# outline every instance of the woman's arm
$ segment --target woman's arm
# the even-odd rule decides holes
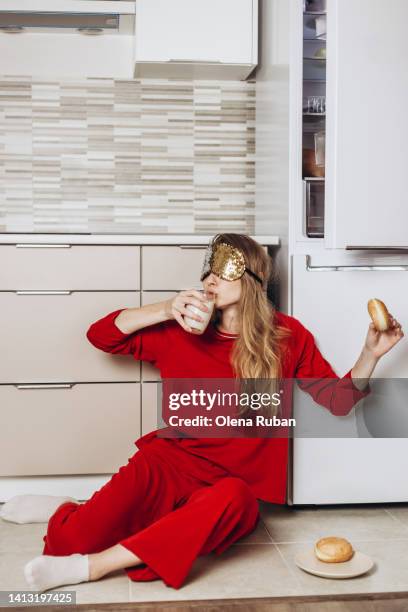
[[[299,322],[299,332],[298,341],[302,349],[295,370],[295,376],[298,386],[312,397],[316,403],[326,408],[335,416],[346,416],[358,402],[370,393],[370,388],[360,390],[351,378],[351,369],[341,379],[336,373],[317,347],[313,334]]]
[[[174,298],[139,307],[118,309],[91,324],[86,334],[89,341],[97,348],[106,352],[124,354],[133,354],[135,359],[148,361],[152,363],[157,361],[159,355],[167,350],[168,341],[165,322],[169,319],[176,319],[183,328],[190,332],[190,328],[184,322],[182,315],[186,313],[186,304],[194,304],[199,307],[205,299],[195,290],[187,290],[179,292]],[[189,312],[190,317],[200,320],[199,316]],[[204,303],[201,308],[207,309]]]
[[[193,331],[185,322],[182,316],[187,314],[191,318],[199,321],[202,320],[200,316],[194,314],[186,309],[187,304],[192,304],[205,311],[209,311],[204,302],[208,299],[197,290],[192,289],[180,291],[175,297],[153,304],[143,306],[139,308],[131,308],[123,310],[114,322],[123,333],[132,333],[144,327],[171,319],[175,319],[187,331]]]
[[[390,313],[391,322],[391,326],[388,331],[380,332],[376,330],[374,323],[370,323],[363,349],[356,363],[351,371],[351,375],[353,382],[360,390],[364,390],[368,383],[370,377],[380,358],[392,348],[404,335],[400,324]]]
[[[124,331],[116,325],[116,321],[121,314],[127,311],[140,310],[140,308],[131,309],[120,309],[113,311],[91,324],[86,333],[87,338],[91,344],[102,351],[114,354],[132,354],[136,360],[144,360],[152,362],[156,359],[158,354],[163,352],[167,343],[164,331],[164,321],[158,322],[136,330],[136,332]]]
[[[392,318],[392,326],[388,332],[378,332],[372,323],[370,324],[365,343],[359,358],[353,368],[341,378],[336,374],[330,364],[322,355],[316,344],[313,334],[298,321],[299,331],[298,343],[303,347],[295,371],[295,377],[300,379],[298,384],[302,389],[310,394],[317,403],[329,409],[332,414],[339,416],[347,415],[356,403],[369,394],[371,390],[368,381],[380,357],[391,349],[403,335],[400,324]]]
[[[150,325],[160,323],[171,318],[171,313],[168,309],[168,304],[169,300],[165,300],[156,303],[145,305],[141,307],[128,308],[121,311],[115,320],[115,324],[122,333],[126,334],[130,334]]]

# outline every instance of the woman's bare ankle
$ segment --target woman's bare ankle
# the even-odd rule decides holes
[[[90,554],[88,555],[89,563],[89,581],[97,580],[109,573],[116,570],[137,565],[142,563],[142,560],[120,544],[117,544],[98,553]]]
[[[98,553],[88,555],[89,567],[89,581],[93,581],[98,580],[105,575],[101,562],[101,557],[99,553]]]

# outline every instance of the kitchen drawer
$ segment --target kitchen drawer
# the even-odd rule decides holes
[[[142,246],[142,290],[177,290],[186,289],[194,287],[201,287],[200,274],[202,269],[206,247],[200,245],[199,247],[195,246]]]
[[[140,246],[73,245],[67,246],[62,245],[42,246],[32,245],[21,247],[14,245],[0,245],[0,291],[9,290],[47,289],[68,290],[140,290]]]
[[[178,291],[142,291],[141,294],[141,305],[150,304],[168,299],[177,295]],[[147,362],[141,362],[142,373],[142,377],[143,381],[154,381],[161,380],[160,371],[151,364]]]
[[[0,476],[24,476],[45,475],[114,473],[137,451],[134,442],[140,435],[140,383],[104,383],[100,384],[76,384],[69,388],[53,388],[19,389],[12,385],[0,385],[0,409],[1,413],[0,444]]]
[[[133,357],[128,355],[113,355],[102,351],[93,346],[85,336],[90,325],[116,309],[140,306],[140,292],[94,292],[72,292],[67,295],[18,294],[13,292],[0,292],[0,310],[2,314],[2,332],[0,336],[0,348],[3,358],[0,373],[0,383],[57,382],[135,381],[140,379],[140,362],[135,361]]]
[[[142,436],[165,425],[160,424],[158,409],[159,409],[159,402],[161,402],[161,394],[159,394],[160,388],[162,384],[161,382],[147,382],[142,385]]]

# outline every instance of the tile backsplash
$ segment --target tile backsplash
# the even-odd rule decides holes
[[[180,233],[196,233],[209,234],[221,231],[254,233],[255,178],[255,82],[247,82],[148,79],[132,80],[94,79],[54,81],[27,77],[2,76],[0,80],[0,232]]]

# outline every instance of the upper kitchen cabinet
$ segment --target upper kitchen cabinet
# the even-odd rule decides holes
[[[325,245],[330,248],[408,247],[408,201],[406,180],[408,153],[408,72],[406,68],[408,53],[408,1],[402,0],[327,0],[327,118],[325,236]]]
[[[136,13],[135,76],[186,76],[206,78],[218,78],[245,79],[257,64],[258,30],[258,0],[136,0]]]
[[[135,0],[0,0],[0,74],[58,79],[67,77],[128,78],[132,78],[134,69]]]

